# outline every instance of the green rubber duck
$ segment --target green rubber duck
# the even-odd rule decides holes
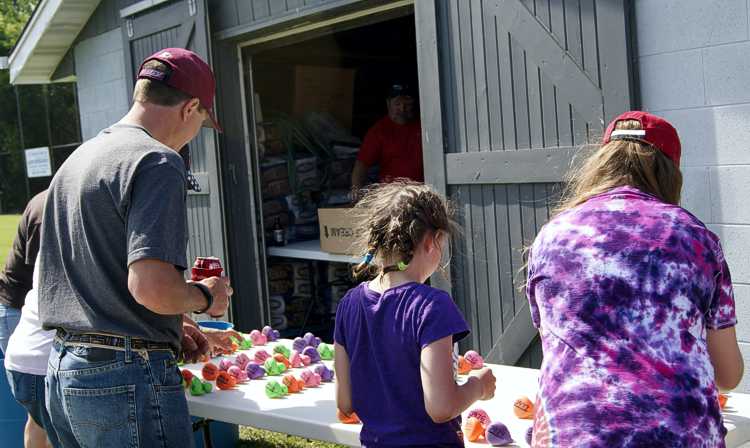
[[[276,381],[271,381],[266,384],[265,389],[266,395],[270,398],[282,398],[288,394],[288,390],[287,386]]]
[[[322,343],[317,347],[317,350],[322,360],[333,360],[334,356],[334,350],[332,346],[328,344]]]
[[[282,354],[288,359],[290,358],[291,354],[291,353],[290,349],[283,345],[280,344],[273,348],[274,353],[278,353]]]
[[[282,363],[280,363],[272,358],[270,358],[265,361],[264,366],[265,371],[266,369],[266,374],[270,376],[277,376],[282,374],[286,370],[286,366]]]

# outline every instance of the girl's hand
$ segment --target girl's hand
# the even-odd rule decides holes
[[[476,378],[481,386],[481,393],[480,400],[489,400],[493,398],[495,393],[496,387],[496,379],[493,373],[489,368],[484,368],[477,371],[472,372],[471,376]]]

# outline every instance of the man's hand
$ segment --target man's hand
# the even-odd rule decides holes
[[[182,347],[182,352],[181,356],[185,363],[192,363],[197,361],[200,356],[206,353],[210,350],[210,345],[208,340],[204,334],[199,329],[192,325],[185,323],[183,324]]]
[[[232,342],[231,337],[241,341],[243,338],[238,332],[231,330],[212,332],[203,333],[208,340],[209,348],[214,354],[225,353],[232,353]]]
[[[200,281],[203,285],[207,286],[211,293],[214,300],[212,306],[205,312],[212,317],[220,317],[225,314],[229,304],[229,298],[234,294],[228,277],[211,277]]]

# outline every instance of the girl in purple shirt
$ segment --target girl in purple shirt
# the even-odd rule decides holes
[[[667,121],[645,112],[628,112],[615,119],[606,131],[602,145],[573,176],[558,213],[538,234],[529,252],[527,292],[534,324],[539,328],[544,349],[532,447],[723,447],[726,434],[718,401],[718,391],[735,388],[742,376],[743,364],[735,336],[736,315],[730,273],[717,237],[700,221],[678,205],[682,181],[679,168],[680,144],[676,131]]]
[[[437,447],[464,447],[460,426],[460,414],[478,399],[486,400],[494,396],[495,378],[488,369],[479,370],[463,385],[456,385],[453,358],[453,343],[465,337],[469,331],[467,324],[447,292],[422,284],[441,266],[441,257],[455,226],[445,200],[427,186],[411,183],[397,182],[378,186],[366,193],[354,210],[359,213],[363,227],[362,246],[367,248],[365,259],[355,270],[355,276],[372,278],[349,291],[338,306],[335,328],[335,370],[337,377],[337,406],[346,416],[355,411],[363,424],[360,436],[362,445],[368,447],[424,446]]]

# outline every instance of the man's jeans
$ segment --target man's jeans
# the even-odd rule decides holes
[[[87,346],[76,343],[63,344],[56,338],[50,354],[46,385],[46,404],[55,431],[63,446],[91,448],[106,447],[164,447],[189,448],[193,446],[192,427],[180,375],[174,355],[169,351],[134,351],[130,349],[128,337],[125,350]]]
[[[53,447],[61,447],[52,428],[48,412],[45,407],[45,377],[43,376],[19,372],[10,370],[6,370],[6,372],[12,393],[17,402],[23,406],[36,424],[47,432],[50,443]]]
[[[0,303],[0,350],[2,350],[3,356],[6,351],[9,338],[20,321],[21,314],[21,310]]]

